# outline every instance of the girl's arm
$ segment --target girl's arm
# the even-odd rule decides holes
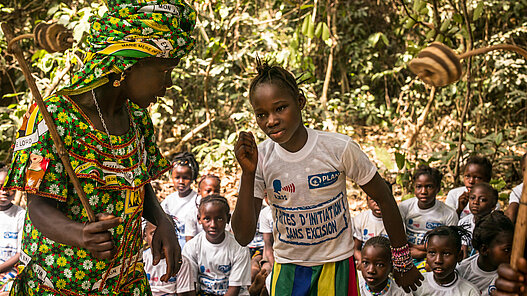
[[[410,250],[412,258],[417,259],[422,259],[426,257],[426,250],[424,245],[417,245],[409,243]]]
[[[240,245],[245,246],[251,242],[254,237],[256,230],[257,222],[261,208],[262,200],[254,197],[254,189],[256,169],[258,160],[258,153],[256,144],[252,133],[244,132],[240,132],[239,137],[234,149],[236,157],[242,169],[242,174],[240,184],[239,194],[234,211],[232,215],[231,224],[232,230],[237,241]]]
[[[263,233],[264,247],[264,260],[267,260],[271,267],[271,269],[274,264],[274,260],[273,243],[273,234],[271,233]]]
[[[33,224],[43,235],[52,240],[64,244],[87,249],[94,257],[101,260],[106,259],[111,259],[115,255],[116,249],[113,243],[112,236],[108,230],[117,226],[123,221],[120,217],[112,217],[108,219],[108,214],[97,214],[98,222],[82,223],[76,222],[70,219],[59,210],[57,201],[47,198],[28,193],[28,209],[30,218]]]
[[[226,296],[235,296],[239,295],[241,288],[240,286],[229,286],[227,291],[225,295]]]
[[[152,223],[157,226],[152,239],[152,246],[153,264],[157,265],[162,258],[166,258],[167,267],[166,270],[166,274],[161,277],[161,281],[167,282],[172,277],[177,275],[181,265],[181,250],[172,219],[164,212],[150,184],[144,186],[145,193],[144,200],[143,217]]]
[[[18,251],[14,256],[11,257],[0,265],[0,273],[3,273],[8,271],[12,269],[19,260],[20,254]]]
[[[405,233],[401,216],[397,204],[384,180],[383,180],[377,172],[372,179],[366,184],[361,187],[365,193],[376,201],[381,209],[384,225],[390,239],[392,247],[397,248],[401,247],[407,244],[407,239]],[[409,271],[402,274],[394,271],[394,275],[397,283],[408,293],[410,289],[415,291],[420,284],[421,280],[423,280],[423,277],[414,266]]]
[[[358,262],[359,262],[358,267],[360,267],[361,257],[361,252],[363,243],[364,242],[358,239],[359,238],[354,237],[354,257],[357,263]]]

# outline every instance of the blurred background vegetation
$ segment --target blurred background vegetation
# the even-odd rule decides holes
[[[198,22],[194,33],[198,44],[173,73],[174,86],[168,91],[166,97],[151,107],[152,118],[158,129],[158,143],[167,157],[183,150],[194,152],[201,161],[204,171],[215,171],[234,181],[238,170],[233,151],[237,131],[252,130],[261,142],[266,137],[257,129],[247,97],[249,83],[254,74],[254,59],[258,55],[285,67],[305,82],[301,86],[309,101],[304,113],[307,126],[349,134],[373,157],[388,180],[397,184],[394,189],[402,197],[410,192],[411,173],[418,164],[425,163],[441,168],[446,177],[444,191],[459,183],[460,167],[471,153],[480,153],[490,158],[495,168],[493,182],[498,189],[509,189],[520,182],[519,157],[525,152],[527,108],[527,80],[526,61],[517,54],[506,52],[493,52],[473,58],[468,72],[466,60],[463,66],[468,73],[457,83],[439,89],[434,93],[408,70],[407,63],[430,42],[441,41],[461,54],[468,49],[503,43],[515,44],[527,49],[527,0],[506,1],[496,0],[317,0],[308,1],[289,0],[205,0],[192,2],[198,12]],[[22,45],[42,94],[49,94],[69,81],[69,75],[79,67],[84,51],[82,43],[89,27],[88,18],[94,14],[102,14],[106,10],[102,1],[4,0],[0,6],[0,21],[10,22],[15,28],[15,34],[31,33],[37,22],[55,20],[73,30],[76,43],[75,48],[64,53],[50,53],[34,47],[33,41],[23,41]],[[0,161],[9,162],[11,144],[30,100],[30,94],[22,74],[12,56],[6,53],[6,40],[0,32]]]

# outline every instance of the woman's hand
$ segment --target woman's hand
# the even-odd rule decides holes
[[[247,173],[254,173],[256,170],[258,159],[258,152],[256,143],[253,134],[250,132],[240,132],[238,140],[235,145],[234,149],[236,157],[243,171]]]
[[[117,250],[113,242],[112,234],[108,231],[122,223],[122,218],[105,213],[101,213],[96,215],[98,221],[86,223],[81,232],[81,246],[89,251],[92,256],[100,260],[108,260],[113,258]]]
[[[525,292],[527,284],[527,260],[524,258],[519,258],[517,263],[518,269],[517,271],[513,270],[510,264],[501,264],[498,269],[498,278],[495,282],[496,288],[492,295],[497,296],[501,296],[516,295],[521,296]]]
[[[421,281],[424,279],[423,275],[419,272],[415,266],[413,266],[408,272],[402,273],[397,272],[393,272],[396,283],[404,289],[406,293],[410,293],[412,289],[413,291],[417,290],[417,287],[421,285]]]
[[[160,219],[153,235],[151,247],[153,256],[153,264],[157,265],[161,259],[166,258],[167,267],[166,272],[161,278],[161,281],[167,282],[172,277],[176,276],[181,266],[181,250],[175,228],[170,217],[166,216],[166,219]]]

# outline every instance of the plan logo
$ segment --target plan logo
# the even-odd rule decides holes
[[[224,273],[226,274],[227,273],[231,270],[231,266],[230,264],[228,265],[220,265],[218,266],[218,270],[219,270]]]
[[[340,174],[340,172],[338,171],[333,171],[335,172],[331,172],[308,176],[308,179],[309,189],[314,189],[321,188],[329,186],[333,184],[337,181]]]

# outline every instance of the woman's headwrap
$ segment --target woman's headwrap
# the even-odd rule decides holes
[[[83,68],[72,76],[71,85],[59,91],[59,94],[66,94],[71,95],[83,93],[107,83],[108,79],[108,74],[113,73],[119,74],[136,63],[139,59],[147,57],[180,58],[189,52],[195,46],[195,41],[191,34],[195,25],[196,17],[196,11],[181,0],[154,0],[150,1],[134,0],[107,0],[108,11],[100,18],[93,16],[90,20],[91,25],[87,41],[90,45]]]

